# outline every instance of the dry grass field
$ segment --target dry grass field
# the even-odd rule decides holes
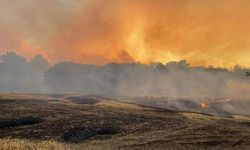
[[[41,150],[46,149],[51,150],[76,149],[108,149],[134,150],[147,149],[195,149],[250,149],[250,117],[241,115],[221,116],[204,114],[195,112],[173,111],[149,107],[118,101],[105,99],[93,96],[46,95],[10,94],[0,94],[0,150],[24,149]]]
[[[38,141],[26,140],[16,139],[12,139],[6,138],[8,139],[1,139],[0,142],[0,150],[70,150],[70,148],[64,144],[58,142],[52,141]]]

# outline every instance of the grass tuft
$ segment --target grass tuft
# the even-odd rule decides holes
[[[72,150],[69,147],[61,143],[54,141],[35,141],[19,139],[3,138],[5,139],[0,139],[0,150]]]

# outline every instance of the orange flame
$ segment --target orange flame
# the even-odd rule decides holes
[[[201,101],[200,106],[202,109],[206,109],[209,108],[209,105],[203,102],[202,103]]]

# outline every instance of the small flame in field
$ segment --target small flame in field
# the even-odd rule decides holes
[[[202,109],[206,109],[209,108],[209,105],[203,102],[202,103],[201,101],[200,106]]]

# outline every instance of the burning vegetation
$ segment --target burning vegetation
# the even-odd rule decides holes
[[[209,105],[204,102],[201,102],[200,105],[201,110],[202,109],[206,109],[209,108]]]

